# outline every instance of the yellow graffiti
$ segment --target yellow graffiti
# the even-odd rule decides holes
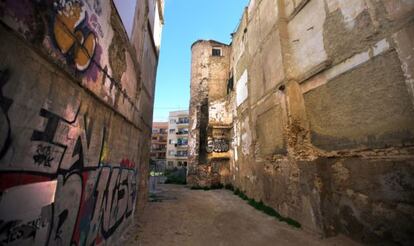
[[[103,143],[101,156],[100,159],[100,163],[105,163],[107,162],[109,158],[109,153],[110,155],[109,150],[110,152],[108,144],[106,140],[106,138]]]
[[[96,44],[96,38],[93,32],[91,32],[85,36],[80,30],[77,30],[78,26],[83,22],[86,17],[84,12],[80,3],[76,3],[71,5],[66,9],[58,12],[54,24],[54,36],[58,47],[63,54],[67,55],[69,51],[73,48],[74,49],[73,58],[75,65],[78,70],[83,71],[88,68],[95,50]]]

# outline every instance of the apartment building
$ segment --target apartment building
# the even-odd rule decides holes
[[[183,111],[178,111],[170,112],[169,116],[168,129],[167,159],[167,169],[186,167],[188,159],[188,145],[189,117],[189,113],[187,109]]]
[[[166,154],[167,148],[166,148],[168,136],[168,122],[154,122],[153,125],[152,129],[151,148],[150,156],[151,158],[155,163],[158,170],[163,169],[165,168],[166,162]]]

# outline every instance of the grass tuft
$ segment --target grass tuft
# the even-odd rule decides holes
[[[270,216],[274,217],[280,221],[288,224],[297,228],[301,228],[301,224],[291,218],[282,216],[274,209],[273,208],[266,205],[261,201],[257,202],[256,200],[250,198],[243,192],[238,189],[236,189],[235,191],[234,189],[234,194],[238,196],[242,199],[247,201],[249,205],[250,205],[256,209]]]
[[[205,187],[197,186],[193,186],[189,188],[192,190],[204,190],[205,191],[210,190],[210,187]]]
[[[218,184],[214,184],[210,186],[210,189],[215,190],[219,189],[223,189],[224,188],[223,184],[219,183]]]
[[[202,190],[206,191],[210,190],[221,189],[225,188],[225,189],[233,191],[234,194],[238,196],[242,199],[248,202],[249,205],[262,212],[277,219],[282,222],[284,222],[292,226],[297,228],[301,228],[301,224],[291,218],[282,216],[274,209],[273,208],[266,205],[261,201],[257,202],[257,201],[253,199],[248,197],[244,192],[237,188],[235,190],[232,184],[228,184],[224,185],[220,183],[221,184],[216,184],[209,187],[193,186],[189,188],[192,190]]]
[[[234,188],[232,184],[227,184],[223,187],[228,190],[234,191]]]
[[[168,176],[165,182],[165,184],[173,184],[184,185],[188,184],[185,182],[187,181],[178,177],[173,176],[169,176],[169,178]]]
[[[190,189],[195,190],[205,190],[203,191],[212,190],[223,189],[224,186],[220,183],[218,184],[214,184],[209,187],[205,186],[204,187],[200,186],[194,186],[190,187]]]

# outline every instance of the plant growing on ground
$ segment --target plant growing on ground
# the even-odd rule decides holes
[[[194,186],[193,186],[189,189],[194,190],[203,190],[206,191],[211,189],[208,187]]]
[[[277,218],[279,221],[284,222],[288,224],[297,228],[301,228],[301,224],[291,218],[280,215],[276,210],[271,207],[267,206],[261,201],[257,202],[256,200],[250,198],[243,192],[238,189],[237,188],[234,192],[235,195],[237,195],[244,200],[248,201],[249,202],[247,203],[256,209],[270,216]]]
[[[170,170],[166,175],[167,178],[165,182],[167,184],[176,184],[183,185],[187,184],[186,179],[186,169],[172,169],[174,170]]]
[[[224,185],[223,187],[223,184],[219,183],[218,184],[214,184],[210,186],[210,189],[214,190],[217,189],[223,189]]]
[[[220,183],[218,184],[214,184],[209,187],[207,186],[202,187],[197,185],[198,186],[193,186],[189,189],[196,190],[203,190],[207,191],[208,190],[212,190],[223,189],[224,186]]]
[[[224,188],[228,190],[234,191],[234,188],[232,184],[226,184]]]

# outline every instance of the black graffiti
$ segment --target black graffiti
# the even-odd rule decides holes
[[[53,159],[55,158],[51,157],[51,146],[44,146],[40,144],[40,145],[37,146],[36,154],[33,157],[35,164],[42,165],[46,167],[51,167],[51,161],[55,160]]]
[[[4,96],[3,92],[3,88],[9,80],[10,76],[9,70],[5,69],[7,70],[0,70],[0,117],[4,117],[6,122],[7,132],[4,139],[0,139],[0,159],[2,159],[6,153],[12,143],[11,132],[10,120],[8,114],[9,109],[13,102],[13,100]],[[0,137],[4,134],[0,133]]]
[[[132,179],[136,175],[128,176],[128,169],[114,169],[111,173],[109,182],[107,187],[105,191],[103,200],[99,203],[101,207],[100,211],[104,211],[103,221],[102,226],[102,236],[106,239],[110,237],[117,229],[122,223],[122,222],[132,214],[133,204],[131,203],[135,200],[136,192]],[[105,221],[106,217],[110,217],[110,221]],[[115,180],[115,184],[112,186],[112,180]],[[105,211],[105,207],[110,209]]]
[[[37,230],[44,226],[40,217],[36,219],[23,224],[20,220],[9,221],[5,223],[0,222],[0,245],[7,244],[15,242],[19,240],[25,240],[31,238],[35,238]]]
[[[39,115],[47,120],[47,124],[43,131],[34,130],[31,137],[31,141],[38,141],[43,142],[54,145],[58,147],[63,149],[63,153],[59,161],[59,168],[66,154],[72,157],[78,157],[74,162],[70,164],[71,170],[82,170],[85,165],[85,160],[86,150],[90,147],[92,139],[92,132],[94,125],[94,121],[86,112],[80,120],[80,111],[82,106],[80,105],[77,111],[73,120],[66,119],[46,109],[42,108],[40,111]],[[69,146],[66,144],[60,143],[55,141],[58,129],[60,124],[65,124],[69,126],[73,126],[77,123],[81,123],[78,121],[82,121],[81,124],[83,127],[83,132],[78,135],[75,142],[74,146]],[[105,137],[105,127],[103,130],[103,140]],[[67,153],[68,149],[72,151],[71,153]],[[82,135],[83,133],[85,137],[82,140]],[[94,164],[98,166],[99,162]],[[53,159],[49,160],[52,161]]]
[[[39,214],[23,219],[21,215],[17,217],[21,218],[7,221],[0,220],[0,245],[6,245],[10,244],[15,245],[27,245],[31,243],[43,241],[44,243],[49,235],[44,232],[49,231],[51,216],[52,218],[52,207],[53,206],[49,205],[44,207],[36,207],[41,210],[40,214]],[[24,206],[27,204],[19,204],[19,206]],[[33,210],[29,210],[29,214],[33,212]],[[9,202],[10,206],[13,204]],[[29,205],[31,209],[34,208]],[[39,231],[43,231],[40,234]]]
[[[61,240],[62,238],[61,236],[62,232],[61,228],[62,226],[66,220],[68,216],[68,210],[65,210],[59,214],[58,219],[58,223],[55,235],[55,240]]]
[[[47,123],[44,131],[43,132],[36,130],[34,130],[34,131],[31,138],[32,141],[41,141],[46,142],[52,144],[58,145],[60,144],[54,142],[54,137],[56,133],[59,123],[59,121],[64,120],[64,119],[57,115],[47,110],[42,108],[39,115],[42,117],[47,119]],[[62,144],[61,147],[65,147]]]
[[[215,152],[220,153],[229,151],[229,145],[228,140],[224,139],[215,139],[209,138],[207,144],[207,152],[210,153]]]

